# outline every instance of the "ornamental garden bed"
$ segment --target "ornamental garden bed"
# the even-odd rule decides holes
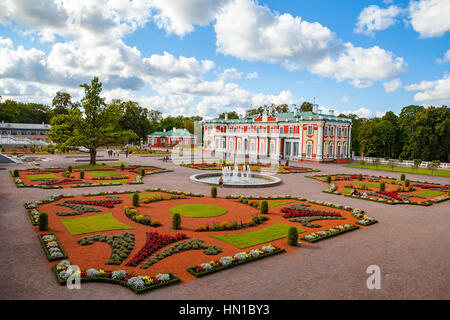
[[[258,172],[271,171],[276,170],[276,172],[282,174],[297,173],[316,172],[320,172],[320,170],[315,169],[307,167],[285,166],[283,165],[277,166],[275,170],[270,166],[261,165],[255,164],[249,164],[250,170],[253,172]],[[225,166],[220,163],[189,163],[180,165],[190,168],[201,170],[223,170],[221,169]],[[238,165],[239,170],[243,170],[243,165]],[[232,169],[235,167],[228,165],[224,165],[228,167]]]
[[[450,185],[442,185],[428,182],[404,180],[381,176],[356,175],[350,174],[337,174],[333,175],[324,175],[306,176],[329,184],[329,188],[322,192],[383,203],[392,205],[401,204],[420,205],[427,206],[450,199],[449,192]]]
[[[295,249],[287,245],[288,230],[294,226],[302,237],[344,225],[353,225],[370,220],[361,210],[330,203],[319,203],[295,196],[257,197],[252,200],[262,201],[264,197],[273,201],[268,214],[260,214],[259,209],[244,203],[253,197],[231,196],[225,198],[214,198],[173,190],[154,188],[143,191],[132,190],[116,192],[94,192],[81,195],[55,195],[44,200],[24,204],[28,212],[46,212],[48,216],[48,230],[40,232],[35,228],[58,282],[63,284],[80,269],[80,282],[105,282],[122,285],[138,293],[181,281],[191,281],[201,276]],[[293,206],[306,207],[313,211],[332,211],[338,213],[340,220],[333,220],[320,216],[316,222],[320,223],[319,227],[305,226],[284,217],[283,209]],[[181,224],[176,230],[172,224],[174,214],[181,214]],[[32,225],[38,224],[38,215],[32,214]],[[139,202],[134,204],[132,194],[139,194]],[[58,248],[63,255],[50,257]],[[202,230],[197,229],[199,225],[208,226]],[[46,242],[51,244],[52,250],[46,246]],[[158,220],[158,228],[152,225]],[[362,229],[366,225],[357,226]]]
[[[38,168],[18,170],[11,171],[11,174],[17,187],[36,187],[46,189],[52,189],[88,187],[111,186],[127,184],[142,184],[145,177],[149,175],[172,171],[154,166],[128,166],[124,165],[122,170],[120,165],[112,165],[100,164],[98,165],[89,165],[75,166],[71,168],[54,168],[44,169]]]

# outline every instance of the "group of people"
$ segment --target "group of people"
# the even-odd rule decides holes
[[[352,189],[350,193],[350,195],[353,195],[351,196],[356,195],[361,196],[361,193],[359,193],[356,189]],[[362,195],[363,197],[367,197],[367,192],[364,192]]]
[[[108,152],[108,156],[111,157],[119,156],[119,151],[110,149],[111,150],[106,151]]]

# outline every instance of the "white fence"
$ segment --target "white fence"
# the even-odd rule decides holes
[[[413,167],[414,165],[414,161],[410,160],[404,160],[400,163],[399,160],[394,160],[394,165],[397,166],[402,166]],[[355,156],[354,155],[353,160],[358,161],[363,160],[369,164],[373,163],[373,161],[377,158],[371,157],[365,157]],[[448,169],[450,169],[450,163],[440,163],[439,168]],[[379,164],[389,165],[390,163],[384,159],[383,158],[379,158]],[[423,162],[418,166],[420,167],[427,168],[430,162],[425,161],[421,161]]]
[[[15,136],[9,135],[0,135],[0,145],[5,146],[19,146],[23,145],[32,146],[32,145],[39,146],[45,146],[49,144],[45,141],[39,140],[30,139],[26,137]]]

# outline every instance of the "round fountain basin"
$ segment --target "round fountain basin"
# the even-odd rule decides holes
[[[227,176],[223,178],[223,187],[236,188],[248,188],[269,187],[277,185],[281,183],[281,179],[275,177],[257,173],[252,173],[245,177],[231,177]],[[203,173],[199,174],[191,175],[190,179],[195,182],[211,185],[219,185],[219,180],[223,173]]]

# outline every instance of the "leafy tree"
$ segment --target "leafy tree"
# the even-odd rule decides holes
[[[300,109],[303,113],[304,112],[312,111],[313,109],[313,104],[309,102],[305,101],[305,103],[304,101],[300,107]]]
[[[136,102],[132,101],[128,101],[124,102],[119,100],[113,100],[110,106],[118,107],[120,111],[121,115],[119,122],[120,127],[124,130],[132,130],[137,136],[145,141],[151,129],[150,121],[148,119],[148,110],[142,107]]]
[[[236,111],[231,111],[233,112],[225,112],[220,114],[218,118],[221,119],[225,119],[225,115],[227,114],[228,115],[228,119],[239,119],[239,116]]]
[[[53,109],[52,112],[52,116],[54,116],[62,114],[69,114],[69,110],[78,107],[78,105],[71,102],[71,96],[69,93],[58,91],[52,101],[52,105]]]
[[[131,139],[135,139],[137,136],[133,131],[121,129],[119,124],[120,114],[115,106],[106,106],[104,99],[100,95],[102,88],[102,84],[97,77],[94,77],[90,84],[84,84],[80,86],[85,89],[85,94],[81,101],[81,109],[77,108],[69,111],[69,114],[63,114],[53,117],[51,123],[52,127],[48,136],[61,147],[74,146],[82,146],[90,150],[90,164],[96,164],[96,154],[99,147],[117,143],[125,143]]]

